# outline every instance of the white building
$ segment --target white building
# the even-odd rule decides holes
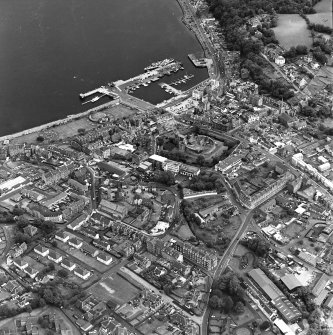
[[[64,233],[65,232],[59,232],[55,234],[55,238],[65,243],[68,241],[69,237],[69,235]]]
[[[69,239],[68,242],[69,245],[77,249],[81,248],[83,243],[83,241],[73,237],[74,238]]]
[[[21,259],[17,259],[15,260],[14,261],[14,265],[20,269],[21,270],[22,270],[29,266],[29,264],[25,261],[24,261]]]
[[[61,262],[61,266],[70,271],[73,271],[76,266],[76,264],[66,259],[65,259]]]
[[[63,255],[58,254],[55,252],[51,250],[49,253],[48,258],[49,259],[55,262],[55,263],[59,263],[61,262],[63,257],[61,256]]]
[[[181,164],[181,163],[169,160],[168,160],[163,163],[163,170],[166,171],[170,171],[176,174],[178,174],[180,170]]]
[[[74,274],[78,276],[80,278],[85,280],[89,278],[90,274],[90,272],[88,270],[77,267],[74,271]]]
[[[277,56],[275,59],[275,63],[280,66],[283,66],[285,63],[285,58],[282,56]]]
[[[45,247],[38,245],[34,248],[34,250],[35,252],[40,255],[44,257],[46,257],[49,253],[49,249]]]
[[[112,257],[109,255],[105,253],[102,253],[97,256],[97,260],[106,265],[110,265],[112,262]]]
[[[39,271],[29,266],[25,268],[24,271],[30,278],[34,279],[37,275],[39,272]]]

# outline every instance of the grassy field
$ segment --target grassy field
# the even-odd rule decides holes
[[[74,120],[65,124],[56,126],[56,127],[51,128],[53,132],[54,132],[58,135],[58,139],[63,139],[78,134],[78,129],[83,128],[87,130],[91,129],[97,126],[98,125],[92,122],[86,117],[85,117],[78,120]],[[13,144],[20,144],[25,142],[37,144],[38,142],[36,140],[39,135],[43,133],[41,132],[34,132],[36,133],[27,134],[11,140],[12,145]]]
[[[246,306],[245,305],[245,309],[244,313],[240,314],[241,315],[235,314],[231,314],[231,317],[235,323],[239,326],[243,325],[256,318],[255,317],[255,316],[250,309]]]
[[[279,14],[278,19],[278,26],[273,29],[275,33],[276,37],[279,41],[281,46],[287,49],[289,49],[291,46],[304,45],[311,48],[312,42],[312,38],[311,40],[310,32],[307,28],[305,20],[297,14]]]
[[[107,301],[111,299],[115,301],[120,305],[125,303],[131,300],[139,291],[139,290],[128,282],[123,279],[123,278],[116,274],[112,274],[111,276],[104,279],[89,289],[89,292],[98,298]]]
[[[52,131],[56,135],[54,139],[64,139],[71,136],[78,134],[78,129],[82,128],[87,131],[93,128],[97,127],[98,124],[90,121],[87,117],[83,117],[77,120],[73,120],[65,124],[55,126],[45,131],[48,132]],[[130,108],[123,105],[117,105],[102,111],[110,116],[111,120],[130,116],[136,114],[135,110],[130,109]],[[34,144],[38,143],[35,139],[44,132],[42,131],[37,132],[21,136],[11,140],[11,144],[21,144],[25,142]]]
[[[304,226],[303,228],[302,225],[295,223],[297,222],[291,222],[284,230],[284,234],[288,235],[291,239],[294,238],[295,238],[304,230]]]
[[[154,330],[162,326],[163,326],[163,322],[160,321],[155,318],[152,318],[149,324],[147,321],[141,324],[138,328],[139,331],[143,334],[150,334],[154,332]],[[163,334],[163,332],[159,332],[159,334]],[[166,332],[165,334],[167,334]]]
[[[110,119],[113,118],[115,119],[124,118],[131,116],[135,114],[135,110],[133,110],[126,106],[119,104],[121,105],[113,106],[105,110],[102,111],[109,116],[110,116]]]
[[[176,233],[177,237],[178,237],[182,240],[188,240],[189,238],[194,236],[187,223],[184,224],[183,223]]]
[[[10,297],[12,295],[6,291],[1,291],[0,294],[0,301],[2,301]]]
[[[330,0],[320,0],[314,7],[315,11],[316,9],[316,14],[307,15],[311,23],[321,24],[332,28],[332,1]]]

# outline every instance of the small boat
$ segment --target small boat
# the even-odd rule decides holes
[[[98,96],[94,97],[94,98],[89,101],[91,102],[95,102],[99,100],[100,98],[101,97]]]

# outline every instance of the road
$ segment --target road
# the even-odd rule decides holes
[[[291,85],[293,86],[293,87],[297,92],[303,94],[301,95],[306,95],[303,91],[299,90],[301,89],[295,85],[286,75],[281,69],[278,65],[270,61],[267,56],[262,53],[261,52],[261,56],[274,67],[275,70],[280,73],[285,80]]]
[[[213,65],[210,72],[208,68],[210,77],[218,80],[220,77],[217,54],[209,38],[207,37],[205,32],[201,25],[201,20],[197,17],[196,13],[196,9],[192,6],[188,0],[178,0],[184,12],[184,17],[191,15],[194,24],[187,23],[196,35],[204,50],[206,54],[206,56],[211,58],[213,62]]]
[[[245,211],[241,216],[242,222],[237,232],[222,256],[218,265],[212,277],[213,281],[214,280],[219,277],[225,270],[237,246],[239,241],[246,230],[248,225],[252,218],[253,210],[249,211]],[[200,325],[201,335],[207,335],[208,321],[210,311],[208,305],[207,305],[202,318]]]
[[[179,306],[174,303],[172,298],[167,295],[162,291],[160,291],[152,285],[142,278],[125,267],[121,267],[120,271],[129,276],[137,282],[156,293],[156,294],[161,295],[164,301],[164,302],[168,303],[172,305],[177,309],[179,309]],[[200,325],[201,319],[202,318],[194,315],[191,315],[184,310],[182,308],[182,312],[189,318],[196,323]]]
[[[91,200],[92,210],[94,210],[97,208],[96,197],[96,179],[95,172],[90,166],[86,165],[86,167],[89,172],[91,176],[91,186],[90,190],[91,196]]]

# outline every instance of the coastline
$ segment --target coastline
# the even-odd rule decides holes
[[[205,49],[204,43],[199,37],[198,33],[194,30],[192,28],[188,22],[187,22],[185,17],[186,13],[185,4],[188,5],[187,0],[176,0],[178,4],[182,11],[182,15],[181,20],[182,22],[188,30],[194,34],[197,40],[200,45],[205,57],[207,57],[207,53]]]
[[[107,107],[110,107],[114,105],[119,103],[118,99],[113,101],[109,102],[80,113],[72,115],[68,115],[66,118],[60,119],[38,126],[31,128],[12,134],[5,135],[0,137],[0,141],[10,140],[19,137],[47,130],[47,129],[55,127],[55,126],[65,124],[76,120],[86,116],[93,112],[98,111]]]
[[[107,107],[111,107],[117,104],[123,104],[133,108],[133,105],[125,101],[120,98],[101,105],[79,113],[71,115],[67,115],[66,118],[59,119],[30,128],[11,134],[0,136],[0,141],[9,141],[23,136],[42,132],[60,125],[63,125],[80,119],[87,116],[91,113],[103,109]],[[176,0],[182,12],[181,21],[190,32],[194,34],[205,56],[207,56],[207,48],[204,41],[199,38],[200,34],[197,29],[193,29],[192,25],[186,20],[187,6],[191,6],[187,0]],[[193,12],[190,9],[190,14],[193,18]],[[140,108],[138,105],[138,111]],[[201,82],[197,85],[202,84]]]

